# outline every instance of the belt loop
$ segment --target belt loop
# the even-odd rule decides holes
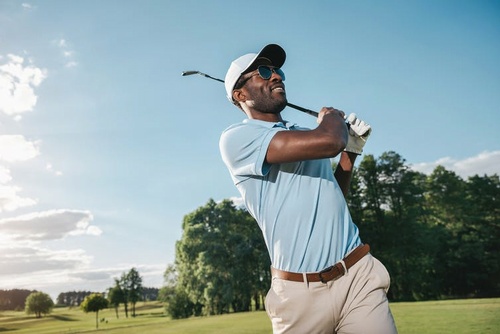
[[[343,259],[339,261],[342,266],[344,269],[344,276],[347,276],[348,274],[348,270],[344,260]]]
[[[305,284],[308,289],[309,287],[309,282],[307,277],[307,273],[304,272],[302,273],[303,277],[303,281]]]

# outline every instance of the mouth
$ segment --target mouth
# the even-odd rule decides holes
[[[277,85],[271,88],[272,93],[273,92],[278,92],[285,93],[285,89],[283,85]]]

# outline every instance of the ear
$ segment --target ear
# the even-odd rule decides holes
[[[244,102],[247,98],[244,92],[240,89],[237,89],[233,91],[232,96],[235,101],[240,102]]]

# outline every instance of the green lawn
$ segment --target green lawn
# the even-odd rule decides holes
[[[404,303],[395,303],[390,305],[400,334],[423,333],[453,333],[451,334],[466,333],[470,334],[475,333],[500,333],[500,299],[470,299],[466,300],[458,300]]]
[[[237,333],[247,334],[271,333],[270,323],[265,312],[257,312],[241,313],[218,316],[195,318],[180,320],[170,320],[164,312],[161,303],[138,303],[137,317],[127,319],[121,310],[119,319],[116,318],[114,310],[109,309],[99,312],[99,318],[105,320],[99,323],[99,330],[95,331],[95,313],[86,314],[77,308],[56,308],[50,315],[37,320],[32,316],[27,316],[22,312],[0,312],[0,332],[49,334],[56,333],[94,333],[98,332],[128,334],[136,333],[140,334],[199,333],[218,333],[222,334]],[[391,307],[400,334],[419,333],[434,334],[451,333],[455,334],[466,333],[500,333],[500,299],[471,299],[465,300],[400,303],[392,303]]]

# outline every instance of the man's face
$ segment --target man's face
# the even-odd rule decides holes
[[[280,113],[285,108],[287,103],[285,87],[281,76],[273,71],[269,79],[263,79],[259,74],[258,70],[254,70],[254,71],[244,74],[240,80],[246,81],[241,89],[245,92],[247,103],[255,110],[262,113]],[[271,68],[273,66],[265,65]]]

